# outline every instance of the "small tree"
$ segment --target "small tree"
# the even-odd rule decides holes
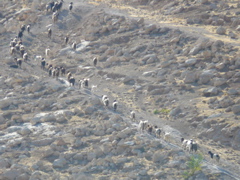
[[[191,156],[189,160],[188,162],[187,160],[187,166],[188,170],[183,173],[183,178],[186,179],[187,179],[195,174],[196,172],[201,170],[202,169],[201,166],[203,164],[201,164],[203,160],[203,155],[201,154],[197,154],[196,156],[192,155]]]

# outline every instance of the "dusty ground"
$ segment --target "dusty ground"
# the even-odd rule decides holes
[[[182,71],[189,69],[198,70],[190,66],[182,69],[173,64],[168,67],[165,79],[158,78],[157,72],[163,69],[162,63],[174,54],[173,59],[180,64],[190,58],[198,57],[193,55],[176,54],[173,50],[188,47],[196,42],[198,38],[207,38],[213,41],[222,40],[227,48],[218,53],[225,57],[237,56],[239,44],[238,32],[230,26],[225,26],[236,33],[236,37],[233,39],[226,35],[215,34],[217,26],[202,24],[187,24],[186,19],[202,13],[205,9],[200,6],[195,6],[191,1],[190,5],[182,4],[186,11],[178,14],[164,14],[163,6],[167,4],[165,0],[157,4],[137,5],[132,6],[121,1],[86,1],[74,2],[74,9],[72,13],[67,10],[67,6],[70,0],[66,0],[57,24],[52,24],[51,15],[36,5],[39,9],[32,16],[24,21],[17,22],[17,26],[5,26],[5,29],[1,29],[1,57],[4,63],[1,69],[1,78],[6,80],[11,77],[26,76],[28,82],[22,87],[17,84],[8,85],[7,81],[3,81],[1,94],[2,100],[13,92],[23,105],[14,105],[18,108],[8,109],[2,106],[2,113],[12,121],[12,115],[16,110],[25,120],[39,112],[46,112],[58,109],[79,109],[83,111],[90,95],[100,97],[104,94],[108,95],[111,102],[116,98],[120,106],[116,113],[127,120],[131,110],[135,110],[137,114],[137,120],[148,120],[152,123],[162,128],[164,132],[172,132],[172,144],[179,146],[180,137],[196,139],[200,145],[200,150],[205,156],[205,165],[218,170],[220,174],[209,175],[208,179],[239,179],[239,148],[232,148],[230,143],[235,137],[223,139],[208,134],[212,127],[215,133],[219,133],[214,127],[214,123],[220,126],[219,130],[224,127],[239,127],[239,115],[225,110],[227,108],[209,108],[207,103],[211,97],[202,97],[202,91],[211,85],[203,85],[195,83],[185,84],[181,76]],[[47,72],[41,70],[39,64],[35,59],[36,55],[44,55],[46,46],[51,49],[51,56],[46,58],[48,63],[65,66],[67,70],[72,72],[77,80],[84,78],[90,78],[90,86],[97,85],[97,89],[93,94],[89,91],[78,90],[78,85],[70,89],[64,76],[58,81],[48,76]],[[32,23],[31,35],[24,35],[23,41],[28,50],[30,58],[29,62],[24,63],[22,69],[8,68],[14,64],[13,57],[9,55],[9,42],[16,34],[18,26],[23,23]],[[56,126],[60,129],[67,127],[66,132],[81,122],[87,124],[88,118],[92,121],[104,119],[102,113],[98,112],[92,115],[73,117],[67,124],[49,123]],[[26,87],[33,87],[39,83],[46,88],[60,86],[60,84],[66,85],[66,91],[48,91],[30,96],[24,94],[33,92]],[[148,24],[154,24],[161,28],[166,27],[170,29],[169,33],[164,34],[161,40],[157,34],[142,33]],[[47,105],[43,108],[41,100],[49,99],[53,102],[61,95],[66,98],[61,103],[63,108],[59,107],[49,110]],[[104,31],[104,26],[109,27],[107,22],[115,19],[119,20],[121,16],[127,19],[125,24],[120,25],[117,30]],[[207,150],[213,150],[221,155],[221,165],[216,165],[210,161],[207,154]],[[159,61],[147,64],[141,64],[141,58],[148,54],[157,53]],[[168,113],[153,114],[154,110],[173,110],[177,107],[181,107],[182,115],[172,116]],[[164,86],[165,93],[154,95],[148,91],[150,85],[159,85]],[[71,44],[64,46],[63,41],[65,33],[69,35],[71,42],[75,41],[79,44],[76,52],[71,49]],[[186,42],[175,45],[170,43],[170,39],[177,37],[180,33]],[[227,88],[239,88],[239,82],[228,84],[226,88],[222,86],[223,95],[219,95],[218,99],[227,93]],[[130,26],[134,22],[128,19],[138,19],[144,18],[144,25],[140,25],[135,29]],[[227,9],[209,12],[217,14],[223,14],[229,10],[232,15],[240,9]],[[53,29],[53,38],[48,40],[46,31],[49,26]],[[92,59],[96,56],[99,61],[97,67],[92,67]],[[147,45],[143,51],[135,51],[134,48],[143,45]],[[20,163],[32,164],[36,159],[33,155],[28,161]],[[175,179],[180,177],[178,173],[164,177]],[[7,123],[0,126],[3,130],[7,127],[15,124]],[[196,117],[203,118],[204,123],[199,122]],[[227,43],[231,50],[234,54],[228,53]],[[237,2],[231,1],[230,5],[236,6]],[[154,72],[149,75],[142,75],[146,72]],[[207,123],[211,126],[207,128],[202,126]],[[231,174],[226,178],[221,173]],[[238,96],[234,96],[235,101],[238,102]],[[110,108],[108,114],[114,113]],[[116,59],[108,59],[112,56]]]

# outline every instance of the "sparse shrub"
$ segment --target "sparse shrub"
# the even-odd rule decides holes
[[[194,175],[196,172],[201,170],[202,169],[201,166],[203,164],[201,164],[203,160],[203,155],[201,154],[197,154],[196,156],[192,155],[189,160],[188,162],[187,160],[187,166],[188,170],[184,171],[183,176],[184,179],[187,179]]]
[[[170,110],[168,109],[162,109],[160,110],[156,109],[152,112],[155,114],[162,114],[166,115],[170,113]]]
[[[160,112],[160,111],[156,109],[152,112],[155,114],[159,114]]]

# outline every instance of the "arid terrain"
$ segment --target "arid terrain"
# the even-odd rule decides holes
[[[110,0],[64,0],[57,22],[53,23],[51,10],[46,11],[47,0],[18,0],[6,1],[0,0],[0,55],[2,63],[0,71],[0,180],[91,180],[95,179],[106,180],[155,180],[159,179],[176,180],[184,179],[183,173],[189,171],[187,164],[191,156],[195,156],[199,153],[203,155],[202,168],[187,179],[196,180],[240,180],[240,70],[240,40],[240,3],[236,1],[218,0]],[[31,24],[30,34],[24,31],[22,41],[29,58],[23,62],[21,67],[17,66],[14,57],[21,58],[19,51],[11,55],[9,45],[24,24]],[[70,86],[66,75],[61,75],[57,78],[49,76],[48,70],[42,70],[40,56],[44,57],[49,65],[64,67],[76,80],[75,86]],[[162,131],[160,137],[139,129],[139,122],[147,120],[149,126],[158,126]],[[198,151],[189,153],[181,147],[181,137],[197,141]],[[220,155],[220,162],[210,158],[208,150]],[[102,102],[102,95],[108,95],[110,106],[106,107]],[[78,87],[84,78],[89,79],[89,87]],[[130,118],[130,111],[136,111],[136,120]],[[119,103],[115,112],[112,106],[114,100]],[[74,3],[72,11],[68,9],[70,1]],[[48,37],[48,28],[52,29],[52,37]],[[98,60],[96,66],[92,65],[95,56]],[[69,36],[69,41],[66,45],[63,39]],[[76,49],[71,46],[75,41]],[[49,48],[49,54],[44,53]],[[168,138],[163,138],[167,132]]]

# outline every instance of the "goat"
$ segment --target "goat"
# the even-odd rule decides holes
[[[57,11],[60,11],[62,7],[63,1],[64,0],[62,0],[58,3],[57,7]]]
[[[45,68],[46,62],[44,58],[42,58],[41,63],[41,69],[45,70]]]
[[[16,42],[12,40],[10,43],[10,47],[15,47],[16,43]]]
[[[142,119],[139,123],[139,126],[138,127],[141,133],[142,132],[143,133],[147,126],[148,120],[142,121]]]
[[[27,25],[27,29],[28,35],[30,32],[31,25],[29,24]]]
[[[72,47],[75,51],[77,46],[76,42],[73,42]]]
[[[29,54],[25,53],[23,55],[23,61],[27,61],[28,59],[28,55]]]
[[[135,113],[135,111],[131,111],[130,113],[130,117],[132,121],[135,121],[135,116],[136,118]]]
[[[22,57],[23,57],[25,53],[25,49],[20,47],[20,53]]]
[[[50,49],[48,47],[45,51],[46,58],[47,57],[50,55]]]
[[[158,137],[159,138],[161,133],[161,129],[156,126],[155,127],[155,133],[156,137]]]
[[[73,2],[70,2],[69,6],[69,10],[72,11],[73,6]]]
[[[53,67],[52,66],[48,68],[48,73],[50,77],[52,74]]]
[[[182,145],[182,147],[185,151],[187,144],[190,140],[187,140],[182,137],[181,139]]]
[[[115,111],[116,111],[118,103],[116,100],[114,100],[112,105],[114,110]]]
[[[58,19],[59,13],[58,12],[54,12],[52,15],[53,24],[54,23],[56,23]]]
[[[194,151],[196,152],[198,148],[197,145],[196,141],[195,143],[192,139],[188,141],[186,147],[189,152]]]
[[[56,79],[58,79],[60,71],[60,69],[61,68],[57,67],[55,69],[55,75]],[[73,85],[74,85],[74,84],[73,83]]]
[[[51,40],[52,32],[51,28],[48,28],[48,38],[50,38]]]
[[[217,154],[213,153],[210,151],[207,153],[211,155],[209,156],[213,159],[217,159],[216,160],[218,163],[220,159],[220,156]]]
[[[21,68],[22,63],[22,59],[16,58],[17,57],[14,58],[16,62],[18,67]]]
[[[65,46],[66,44],[67,46],[69,39],[69,37],[67,35],[64,39]]]
[[[54,5],[54,1],[51,2],[46,5],[46,10],[48,13],[48,10],[52,10],[52,8]]]
[[[65,68],[61,67],[60,68],[62,77],[64,74],[65,76],[65,70],[66,72]]]
[[[25,25],[22,25],[20,29],[21,29],[22,33],[25,31],[26,27]]]
[[[97,58],[95,56],[93,59],[93,65],[96,66],[97,64]]]
[[[153,128],[153,126],[148,124],[147,127],[147,132],[150,134],[152,134]]]
[[[21,31],[19,31],[17,36],[18,38],[22,38],[23,34],[23,32]]]
[[[16,53],[16,51],[15,47],[10,47],[10,54],[12,55]]]
[[[68,71],[67,76],[68,81],[69,81],[71,76],[72,76],[71,72],[69,72]]]
[[[102,97],[102,101],[105,106],[108,107],[109,103],[109,99],[108,99],[107,95],[103,95]]]
[[[92,94],[93,93],[97,91],[97,85],[92,85],[91,90]]]
[[[69,81],[70,85],[70,86],[74,86],[75,82],[75,78],[74,77],[70,77]]]
[[[87,78],[83,79],[83,81],[84,87],[88,88],[89,83],[89,79],[85,79]]]

